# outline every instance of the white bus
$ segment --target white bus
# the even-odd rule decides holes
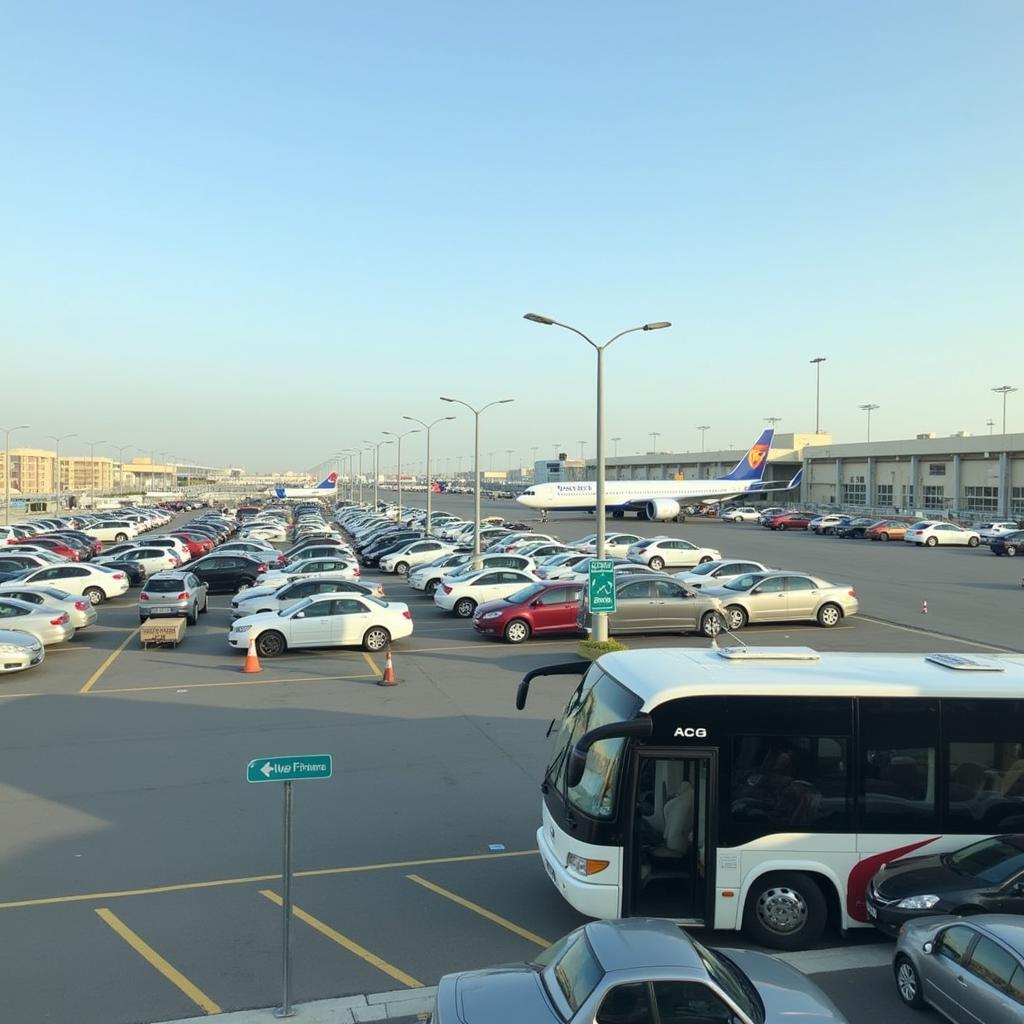
[[[536,836],[545,869],[559,892],[577,911],[592,917],[663,916],[694,926],[744,930],[755,941],[779,949],[799,949],[814,941],[830,920],[843,929],[870,925],[864,895],[869,881],[884,863],[915,853],[940,853],[1001,832],[1024,831],[1024,655],[818,654],[808,648],[714,648],[707,650],[650,650],[607,654],[591,666],[578,662],[534,669],[520,682],[516,704],[523,709],[533,677],[582,674],[554,731],[554,748],[543,782],[543,823]]]

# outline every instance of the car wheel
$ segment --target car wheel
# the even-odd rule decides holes
[[[938,544],[938,539],[934,536],[929,536],[925,542],[926,546],[933,547]]]
[[[921,994],[921,986],[918,974],[913,964],[907,957],[901,955],[896,958],[894,966],[897,989],[901,1001],[906,1005],[916,1010],[925,1007],[925,1002]]]
[[[833,603],[829,603],[822,606],[817,613],[817,621],[820,626],[827,628],[837,625],[842,620],[842,612],[839,606]]]
[[[469,598],[462,598],[455,603],[454,610],[455,614],[459,617],[466,618],[472,617],[476,607],[476,602]]]
[[[968,546],[975,549],[979,544],[979,538],[971,536],[968,540]]]
[[[699,559],[699,564],[704,564],[713,560],[710,556],[704,556]]]
[[[1005,554],[1009,557],[1014,557],[1017,553],[1017,549],[1016,545],[1009,544],[1005,546]]]
[[[240,580],[237,586],[236,591],[237,593],[250,588],[251,584],[248,580]]]
[[[379,652],[389,645],[391,639],[389,631],[383,627],[371,627],[364,636],[362,644],[364,649],[369,652]]]
[[[880,541],[889,541],[890,538],[888,533],[883,531],[883,532],[879,533],[877,539]]]
[[[664,568],[665,562],[660,556],[654,556],[649,560],[648,564],[651,569],[656,571],[660,571]]]
[[[200,609],[200,613],[204,614],[208,612],[208,598],[205,598],[202,608]]]
[[[435,579],[427,582],[425,587],[425,591],[430,595],[433,595],[440,585],[440,580]]]
[[[141,616],[140,614],[139,620],[140,624],[144,624],[148,619],[148,616]]]
[[[516,619],[509,622],[506,626],[504,632],[504,636],[506,641],[512,644],[518,644],[523,642],[529,638],[531,631],[529,626],[524,620]]]
[[[395,569],[396,574],[402,576],[406,576],[408,572],[409,568],[408,563],[404,562],[400,562],[396,564]]]
[[[781,523],[776,526],[773,528],[781,532],[785,531],[787,527],[786,526],[786,525]]]
[[[741,629],[747,625],[748,620],[748,616],[745,610],[739,606],[730,606],[726,608],[726,618],[728,629],[734,631]]]
[[[818,939],[824,929],[827,917],[826,901],[818,885],[809,875],[798,872],[767,873],[756,881],[750,890],[744,911],[743,930],[754,941],[774,949],[787,950],[803,949]]]
[[[102,589],[95,587],[88,587],[83,592],[83,596],[87,598],[91,604],[95,606],[100,604],[104,601],[106,596]]]
[[[123,542],[128,539],[126,533],[120,532],[115,535],[115,542]]]
[[[286,649],[286,641],[282,634],[274,630],[270,630],[260,634],[256,641],[256,649],[259,657],[274,658],[284,653]]]
[[[704,636],[711,637],[715,637],[720,633],[722,626],[721,617],[717,612],[709,611],[702,616],[700,624],[700,631]]]
[[[188,625],[195,626],[198,622],[198,607],[192,612],[188,613],[186,617]]]

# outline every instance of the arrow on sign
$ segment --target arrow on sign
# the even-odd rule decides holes
[[[273,772],[273,767],[269,761],[264,763],[262,767],[258,770],[268,779]]]

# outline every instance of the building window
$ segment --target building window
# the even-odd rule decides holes
[[[903,484],[901,487],[901,491],[902,499],[901,503],[904,507],[914,505],[914,488],[913,484]]]
[[[841,500],[843,504],[854,505],[867,505],[867,492],[865,482],[852,481],[842,484]]]
[[[986,514],[994,514],[998,512],[999,496],[999,488],[987,486],[971,487],[964,487],[964,497],[963,510],[971,512],[980,512]]]
[[[1011,491],[1011,501],[1010,514],[1018,519],[1024,519],[1024,487],[1013,487]]]
[[[931,486],[925,485],[923,488],[923,504],[925,508],[932,509],[938,509],[943,508],[945,504],[944,491],[944,486],[940,485],[935,485]]]
[[[946,476],[946,463],[933,463],[929,465],[929,476]]]
[[[889,506],[893,504],[893,486],[890,482],[889,484],[878,484],[876,487],[876,505],[881,506]]]

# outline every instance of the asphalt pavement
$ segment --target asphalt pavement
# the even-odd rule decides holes
[[[138,644],[135,592],[101,607],[98,624],[48,655],[40,670],[4,678],[0,690],[0,944],[3,948],[5,1018],[43,1024],[108,1024],[173,1020],[216,1011],[275,1006],[280,998],[281,789],[245,784],[247,761],[272,754],[332,753],[334,778],[295,785],[294,998],[297,1002],[432,986],[444,972],[527,958],[582,921],[551,889],[534,852],[548,720],[560,713],[567,691],[557,676],[536,680],[525,713],[512,706],[516,684],[527,669],[572,655],[574,639],[533,641],[516,648],[476,638],[469,622],[454,620],[389,576],[388,595],[412,606],[416,633],[394,647],[399,686],[380,688],[381,658],[353,650],[298,652],[264,663],[259,675],[242,675],[242,658],[227,647],[228,598],[219,596],[178,648],[143,651]],[[644,534],[666,533],[857,585],[865,614],[830,630],[802,624],[747,629],[747,643],[807,644],[823,650],[918,651],[1011,648],[1018,642],[1009,626],[1018,563],[979,551],[934,551],[787,534],[703,521],[667,526],[629,521],[608,524]],[[898,1004],[885,963],[890,946],[870,931],[825,935],[815,977],[858,1024],[911,1019]],[[569,539],[594,529],[592,516],[547,523],[547,531]],[[632,639],[631,646],[705,646],[701,637]],[[472,499],[442,494],[435,506],[467,511]],[[486,510],[523,519],[518,507],[496,502]],[[922,591],[930,594],[926,625],[915,606]],[[711,943],[743,943],[739,935],[714,934]],[[1006,600],[981,601],[984,583]]]

